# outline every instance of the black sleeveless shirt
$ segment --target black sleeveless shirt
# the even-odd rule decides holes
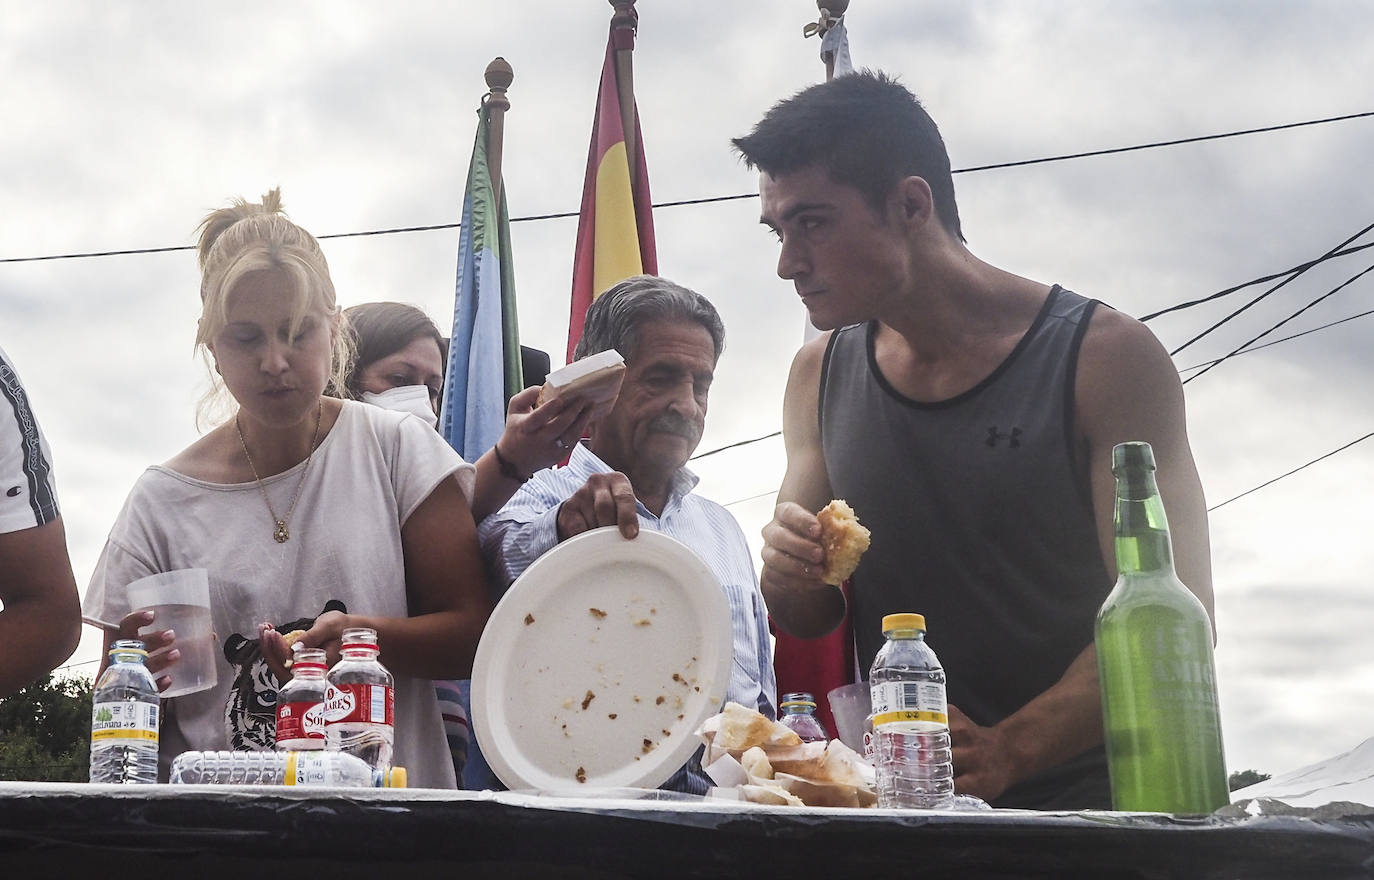
[[[875,322],[847,327],[833,333],[825,356],[819,397],[822,446],[833,497],[845,499],[872,533],[872,544],[853,576],[853,616],[859,663],[866,672],[882,640],[881,616],[896,612],[922,612],[929,627],[927,641],[945,665],[948,699],[980,725],[995,724],[1053,685],[1093,638],[1094,618],[1112,583],[1100,553],[1085,467],[1076,460],[1074,437],[1074,383],[1081,341],[1096,303],[1055,285],[1027,333],[991,375],[963,394],[931,404],[902,397],[882,376],[874,355]],[[997,804],[1047,807],[1040,795],[1088,786],[1095,794],[1072,808],[1107,805],[1104,753],[1098,749],[1049,774],[1058,778],[1027,781]]]

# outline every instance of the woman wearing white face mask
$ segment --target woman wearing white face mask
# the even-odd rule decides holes
[[[343,312],[353,332],[356,357],[345,384],[353,397],[389,409],[411,412],[435,427],[442,391],[447,351],[446,341],[426,314],[414,306],[395,302],[376,302],[349,307]],[[470,502],[473,514],[478,521],[500,508],[534,472],[561,461],[586,428],[591,406],[569,406],[559,397],[535,408],[539,388],[535,386],[515,394],[509,402],[505,429],[493,448],[482,455],[476,463],[476,485]]]

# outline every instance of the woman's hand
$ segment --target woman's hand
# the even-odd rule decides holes
[[[327,667],[332,667],[340,657],[342,633],[349,625],[348,615],[338,611],[328,611],[318,617],[312,626],[294,642],[304,648],[321,648],[325,650]],[[269,623],[261,623],[259,627],[259,647],[262,657],[282,684],[294,677],[289,667],[294,660],[293,646],[288,645],[284,637]]]
[[[157,616],[152,608],[132,612],[121,619],[116,637],[123,640],[136,639],[143,641],[146,651],[145,666],[153,676],[159,692],[164,691],[170,687],[172,680],[170,675],[160,674],[181,658],[181,652],[174,646],[175,632],[169,629],[149,633],[141,636],[139,630],[152,624]]]
[[[529,475],[563,460],[571,447],[581,439],[589,423],[593,407],[586,399],[556,397],[536,407],[540,386],[534,386],[523,390],[510,399],[504,431],[499,442],[502,456],[522,474]]]

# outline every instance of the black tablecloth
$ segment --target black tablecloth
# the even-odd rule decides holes
[[[1374,865],[1374,809],[1350,806],[1300,815],[1249,815],[1238,805],[1209,817],[1173,817],[1160,814],[987,812],[945,813],[757,807],[718,801],[646,801],[623,798],[561,798],[517,793],[70,785],[0,783],[0,860],[5,877],[244,878],[376,877],[535,878],[705,877],[870,878],[1324,878],[1365,877]]]

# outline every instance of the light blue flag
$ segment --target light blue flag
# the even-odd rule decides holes
[[[523,388],[514,297],[514,282],[509,240],[508,215],[503,191],[497,207],[488,164],[486,144],[491,112],[484,106],[479,111],[479,120],[468,177],[462,216],[455,306],[439,427],[441,434],[467,461],[473,462],[494,445],[502,433],[508,398]]]
[[[491,111],[484,105],[480,110],[462,214],[455,305],[439,426],[444,439],[469,462],[474,462],[502,436],[508,399],[523,387],[514,294],[514,283],[507,212],[504,191],[497,206],[488,163],[487,145]],[[470,681],[434,682],[460,787],[475,790],[500,788],[484,759],[475,737],[469,740],[471,710]]]

